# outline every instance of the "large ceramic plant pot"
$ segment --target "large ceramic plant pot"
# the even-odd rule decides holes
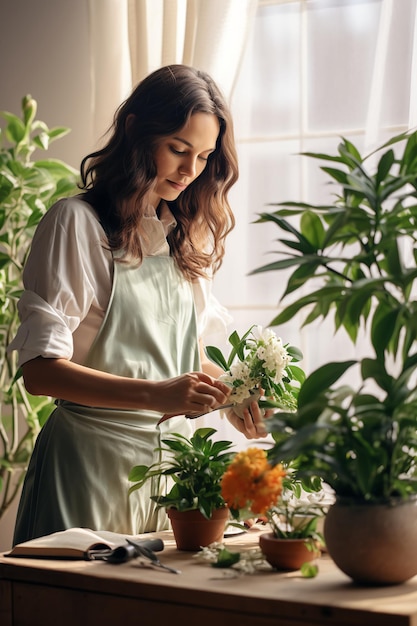
[[[264,533],[259,538],[259,542],[260,548],[266,559],[269,564],[276,569],[281,570],[299,570],[304,563],[309,562],[320,556],[320,551],[307,547],[311,545],[311,540],[307,539],[282,539],[274,537],[273,533]]]
[[[211,543],[220,541],[223,539],[225,527],[229,517],[229,509],[225,507],[214,511],[210,519],[205,518],[199,510],[179,511],[176,509],[168,509],[167,514],[171,522],[172,529],[178,550],[189,551],[197,551]]]
[[[324,522],[324,537],[328,553],[339,568],[357,583],[371,585],[386,585],[403,583],[417,574],[417,501],[414,497],[409,499],[393,499],[384,503],[373,504],[352,502],[339,499],[330,507]]]

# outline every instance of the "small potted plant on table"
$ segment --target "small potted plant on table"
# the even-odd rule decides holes
[[[324,514],[325,508],[319,501],[323,496],[320,480],[310,481],[311,491],[306,492],[292,467],[284,468],[283,464],[270,464],[267,451],[257,448],[249,448],[238,453],[229,466],[222,480],[222,494],[230,509],[233,517],[240,520],[251,518],[262,520],[269,525],[270,530],[259,536],[259,545],[268,563],[278,570],[295,570],[303,568],[305,574],[314,575],[309,563],[320,555],[320,547],[323,543],[322,537],[317,528],[318,519]]]
[[[267,561],[276,569],[287,570],[300,570],[306,575],[313,576],[317,571],[317,567],[310,563],[320,557],[324,544],[320,523],[322,522],[327,511],[327,505],[325,501],[325,494],[321,488],[320,480],[317,484],[317,491],[308,492],[304,490],[300,481],[284,479],[284,487],[283,492],[277,504],[269,509],[265,515],[271,531],[260,536],[260,547]]]
[[[158,451],[165,455],[160,461],[150,466],[136,466],[130,471],[129,480],[134,483],[130,488],[129,493],[138,489],[147,481],[155,477],[165,482],[166,492],[161,495],[160,490],[151,498],[160,507],[165,507],[171,523],[178,549],[194,551],[222,538],[226,524],[229,518],[229,512],[221,493],[221,479],[234,454],[231,450],[233,442],[212,440],[216,430],[212,428],[200,428],[189,438],[179,434],[173,434],[162,440],[162,446]]]

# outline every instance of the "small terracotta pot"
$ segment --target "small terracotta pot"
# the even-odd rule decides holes
[[[309,562],[320,556],[320,552],[308,549],[307,544],[312,542],[308,539],[282,539],[274,537],[273,533],[265,533],[260,536],[259,541],[260,548],[266,559],[269,564],[276,569],[281,570],[290,570],[292,571],[300,569],[305,562]]]
[[[224,508],[214,510],[210,519],[205,518],[199,510],[179,511],[176,509],[167,509],[167,514],[170,520],[178,550],[189,551],[197,551],[211,543],[220,541],[223,539],[225,527],[229,517],[229,509],[225,506]]]

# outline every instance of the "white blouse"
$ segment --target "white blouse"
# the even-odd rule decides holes
[[[19,366],[38,356],[49,358],[64,358],[82,364],[101,325],[108,305],[111,292],[113,266],[112,255],[106,248],[107,239],[104,231],[93,208],[83,200],[81,196],[59,200],[43,217],[34,236],[30,253],[23,273],[24,291],[18,305],[21,323],[16,336],[7,349],[19,351]],[[207,334],[226,333],[227,325],[232,319],[212,294],[212,280],[199,279],[192,283],[200,338]],[[176,224],[175,218],[164,202],[159,219],[154,208],[149,206],[144,221],[147,238],[145,255],[169,255],[169,247],[165,237]]]

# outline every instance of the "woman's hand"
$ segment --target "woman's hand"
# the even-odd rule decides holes
[[[143,409],[176,415],[213,410],[222,404],[226,404],[231,390],[226,384],[203,372],[192,372],[161,381],[155,381],[118,376],[83,366],[64,359],[57,359],[39,357],[24,364],[22,368],[26,387],[32,395],[45,395],[89,406],[126,409]]]
[[[248,408],[243,411],[243,419],[236,414],[231,408],[225,413],[228,420],[232,425],[248,439],[257,439],[266,437],[268,433],[264,421],[273,414],[273,410],[263,411],[255,400]]]
[[[156,393],[155,402],[159,404],[157,410],[165,413],[164,417],[161,421],[177,415],[209,412],[214,410],[227,402],[231,390],[229,386],[213,377],[201,372],[193,372],[175,378],[155,383],[156,389]]]

